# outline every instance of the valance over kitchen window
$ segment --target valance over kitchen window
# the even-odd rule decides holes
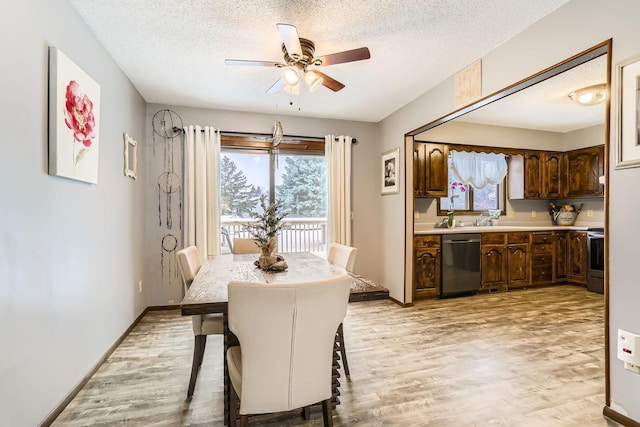
[[[451,151],[451,166],[454,172],[462,183],[468,184],[477,189],[481,189],[490,184],[496,185],[501,183],[507,174],[507,165],[504,154],[473,152],[467,152]]]

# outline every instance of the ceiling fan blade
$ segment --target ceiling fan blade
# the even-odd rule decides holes
[[[313,59],[322,61],[321,65],[324,66],[337,64],[356,61],[370,59],[370,51],[366,46],[361,48],[355,49],[331,54],[315,58]]]
[[[286,84],[284,80],[280,79],[274,83],[266,92],[268,94],[272,94],[280,92],[285,86]]]
[[[339,91],[345,87],[345,85],[323,73],[319,71],[315,70],[311,70],[307,72],[311,72],[317,75],[322,78],[322,85],[330,89],[335,92]]]
[[[258,66],[279,67],[284,66],[284,64],[278,62],[268,61],[249,60],[225,59],[225,65],[253,66]]]
[[[296,60],[300,59],[302,56],[302,50],[297,30],[295,26],[287,24],[277,24],[277,27],[284,44],[288,53],[290,57]]]

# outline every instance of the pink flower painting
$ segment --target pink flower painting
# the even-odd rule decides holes
[[[65,123],[69,129],[73,130],[73,135],[75,140],[81,143],[86,147],[90,147],[95,136],[94,132],[95,124],[95,118],[93,112],[93,104],[87,95],[80,92],[79,85],[75,80],[71,80],[66,88],[65,117]]]

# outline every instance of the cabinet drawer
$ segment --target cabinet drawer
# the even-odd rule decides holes
[[[509,244],[524,243],[528,243],[530,238],[530,233],[528,232],[513,232],[507,234],[507,239]]]
[[[506,244],[506,237],[507,237],[506,233],[500,233],[490,232],[488,233],[482,233],[481,236],[481,243],[482,245],[491,244]]]
[[[435,248],[439,248],[441,243],[441,235],[422,235],[420,236],[414,236],[414,246],[416,247]]]
[[[538,266],[532,266],[532,275],[531,279],[533,283],[540,282],[546,282],[552,280],[552,265],[540,265]]]
[[[539,243],[552,243],[553,241],[553,236],[552,232],[545,233],[535,232],[533,234],[532,241],[534,244]]]
[[[548,253],[536,253],[532,255],[532,264],[534,267],[537,266],[552,266],[552,255]]]
[[[549,253],[549,254],[553,253],[553,243],[538,243],[532,245],[532,253]]]

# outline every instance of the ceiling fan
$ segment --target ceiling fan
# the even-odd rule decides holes
[[[224,60],[226,65],[260,66],[283,68],[283,73],[281,78],[267,90],[267,93],[276,93],[284,89],[293,94],[299,94],[301,76],[312,92],[322,85],[336,92],[344,88],[344,84],[319,71],[313,67],[325,66],[362,60],[369,59],[370,55],[369,49],[365,47],[344,51],[318,57],[314,57],[315,51],[315,45],[313,41],[299,37],[295,26],[287,24],[276,24],[283,42],[282,49],[284,55],[283,62],[229,59]]]

